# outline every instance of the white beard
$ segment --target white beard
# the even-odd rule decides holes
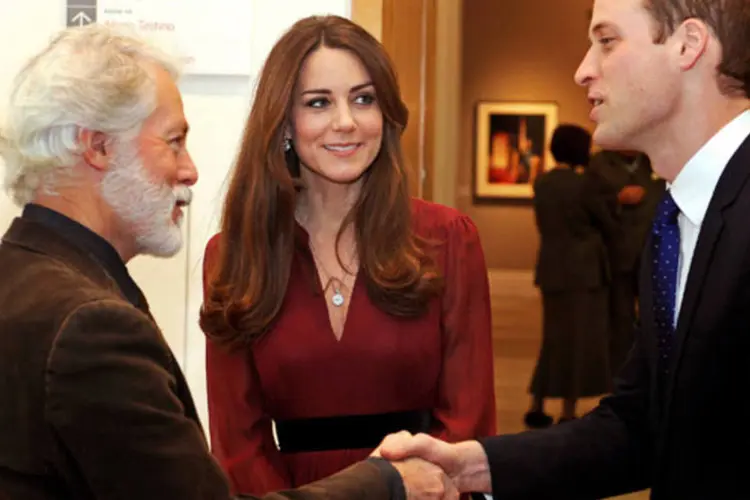
[[[183,239],[181,229],[182,217],[175,223],[173,219],[174,210],[178,201],[188,206],[193,195],[187,186],[179,185],[172,188],[165,184],[159,184],[150,179],[136,151],[131,147],[121,145],[108,173],[103,178],[101,188],[103,197],[118,217],[123,221],[135,240],[137,253],[169,258],[179,252],[183,244]]]

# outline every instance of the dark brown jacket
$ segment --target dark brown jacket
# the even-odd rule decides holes
[[[94,258],[51,228],[21,217],[14,221],[0,244],[0,498],[4,500],[100,499],[147,500],[225,500],[231,497],[224,475],[211,456],[186,382],[144,299],[138,309],[126,300],[113,278]],[[360,463],[337,475],[288,494],[269,494],[267,499],[384,499],[397,497],[404,492],[400,481],[393,482],[395,471],[385,463],[372,461]]]

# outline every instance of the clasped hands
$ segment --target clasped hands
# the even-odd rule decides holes
[[[387,436],[372,455],[389,460],[401,475],[409,500],[434,499],[458,499],[460,493],[479,491],[490,492],[488,467],[484,450],[478,442],[473,441],[451,444],[439,440],[425,434],[414,435],[405,431]]]

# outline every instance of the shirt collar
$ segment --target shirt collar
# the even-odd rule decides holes
[[[694,226],[700,226],[704,218],[714,191],[721,175],[732,157],[743,142],[750,134],[750,111],[744,111],[727,124],[708,141],[701,148],[685,165],[682,170],[668,188],[681,212]]]

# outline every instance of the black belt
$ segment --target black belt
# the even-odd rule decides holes
[[[275,421],[280,451],[285,453],[365,448],[376,448],[388,434],[406,430],[412,433],[429,432],[432,419],[431,412],[426,410],[411,411],[376,414],[343,416]]]

